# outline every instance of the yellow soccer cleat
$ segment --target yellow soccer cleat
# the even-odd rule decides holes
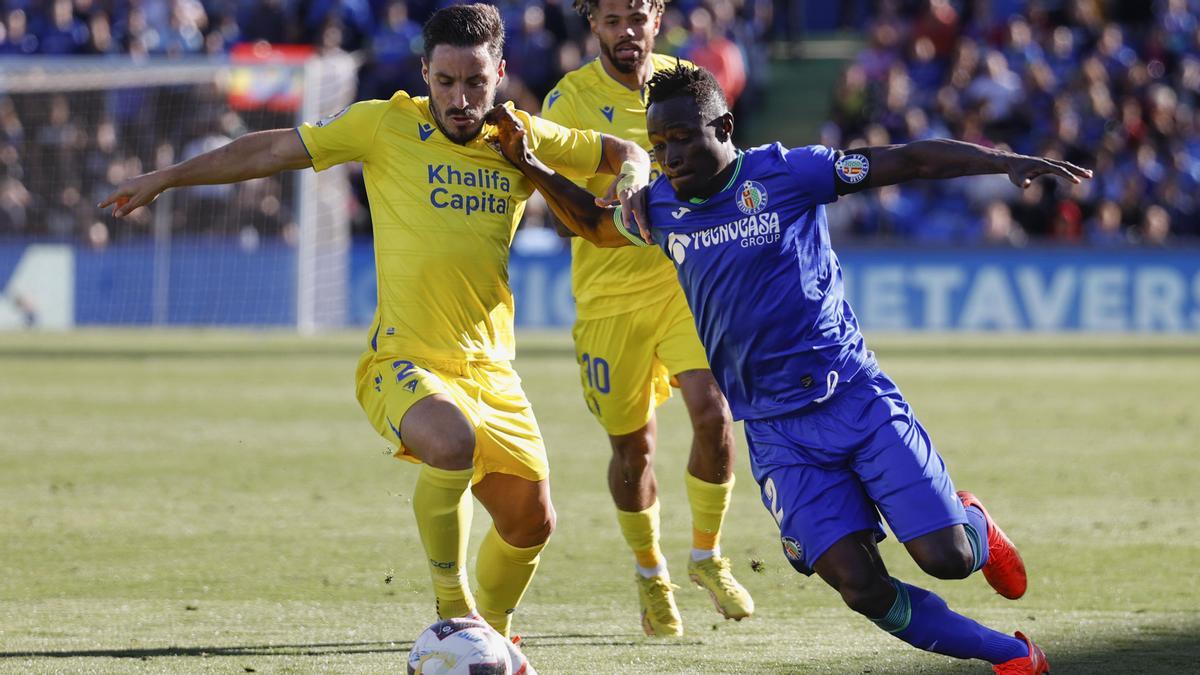
[[[636,574],[641,611],[643,631],[650,636],[683,636],[682,619],[674,599],[674,590],[679,588],[672,584],[663,576],[646,577]]]
[[[688,566],[689,577],[698,586],[708,591],[716,610],[726,618],[739,621],[752,615],[754,610],[754,602],[749,593],[732,575],[729,558],[715,556],[701,561],[689,561]]]

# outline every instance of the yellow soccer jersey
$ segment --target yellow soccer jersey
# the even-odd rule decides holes
[[[437,361],[494,361],[514,358],[513,297],[508,284],[509,245],[533,187],[519,171],[483,140],[493,131],[488,124],[476,138],[461,146],[442,135],[431,116],[428,99],[398,92],[389,100],[362,101],[316,124],[305,124],[297,128],[317,171],[348,161],[362,161],[373,224],[379,301],[370,334],[370,346],[375,351]],[[601,159],[600,133],[567,129],[515,109],[527,132],[531,149],[552,168],[575,180],[595,174]]]
[[[600,248],[575,237],[572,241],[572,282],[579,319],[601,318],[666,301],[677,284],[675,271],[669,260],[655,247]],[[541,115],[566,127],[595,130],[637,143],[649,152],[650,146],[646,129],[646,102],[644,90],[630,90],[608,75],[599,58],[567,74],[547,96]],[[582,184],[594,195],[604,195],[614,179],[607,175],[595,175]],[[655,71],[673,68],[680,61],[672,56],[652,54]],[[657,178],[661,169],[654,163],[651,169],[651,180]]]

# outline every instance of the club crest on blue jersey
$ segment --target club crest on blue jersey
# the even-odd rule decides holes
[[[869,172],[869,161],[864,155],[858,154],[851,154],[840,157],[835,164],[835,171],[840,180],[848,184],[857,184],[863,181],[867,176]]]
[[[746,215],[753,215],[758,213],[766,207],[767,203],[767,192],[765,188],[761,183],[751,180],[747,180],[741,186],[735,196],[735,201],[739,209]]]

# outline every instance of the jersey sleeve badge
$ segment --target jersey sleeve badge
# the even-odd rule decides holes
[[[870,165],[866,156],[857,153],[843,155],[837,160],[834,166],[836,175],[843,183],[851,185],[859,184],[868,177]]]

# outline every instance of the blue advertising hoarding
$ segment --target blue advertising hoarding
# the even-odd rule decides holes
[[[1072,248],[1046,249],[928,249],[901,247],[881,249],[848,248],[838,253],[845,273],[848,298],[865,330],[932,331],[995,331],[1200,332],[1200,249],[1187,248],[1164,250],[1125,248],[1101,250]],[[517,326],[544,328],[569,326],[575,316],[570,294],[570,259],[566,252],[540,256],[514,254],[510,266],[510,284],[516,297]],[[354,246],[352,320],[369,324],[374,306],[374,271],[369,243]]]
[[[840,252],[848,297],[866,331],[1200,332],[1200,248],[1162,249],[929,249],[899,247],[883,249],[846,248]],[[294,249],[281,243],[269,243],[247,250],[234,243],[190,241],[162,250],[150,244],[123,244],[96,251],[67,244],[0,243],[0,329],[36,325],[53,328],[88,325],[290,326],[296,323],[296,257]],[[528,328],[566,328],[574,319],[568,252],[533,255],[514,251],[508,272],[516,300],[518,326]],[[375,305],[375,272],[370,241],[359,241],[351,248],[348,311],[352,325],[368,325]]]

